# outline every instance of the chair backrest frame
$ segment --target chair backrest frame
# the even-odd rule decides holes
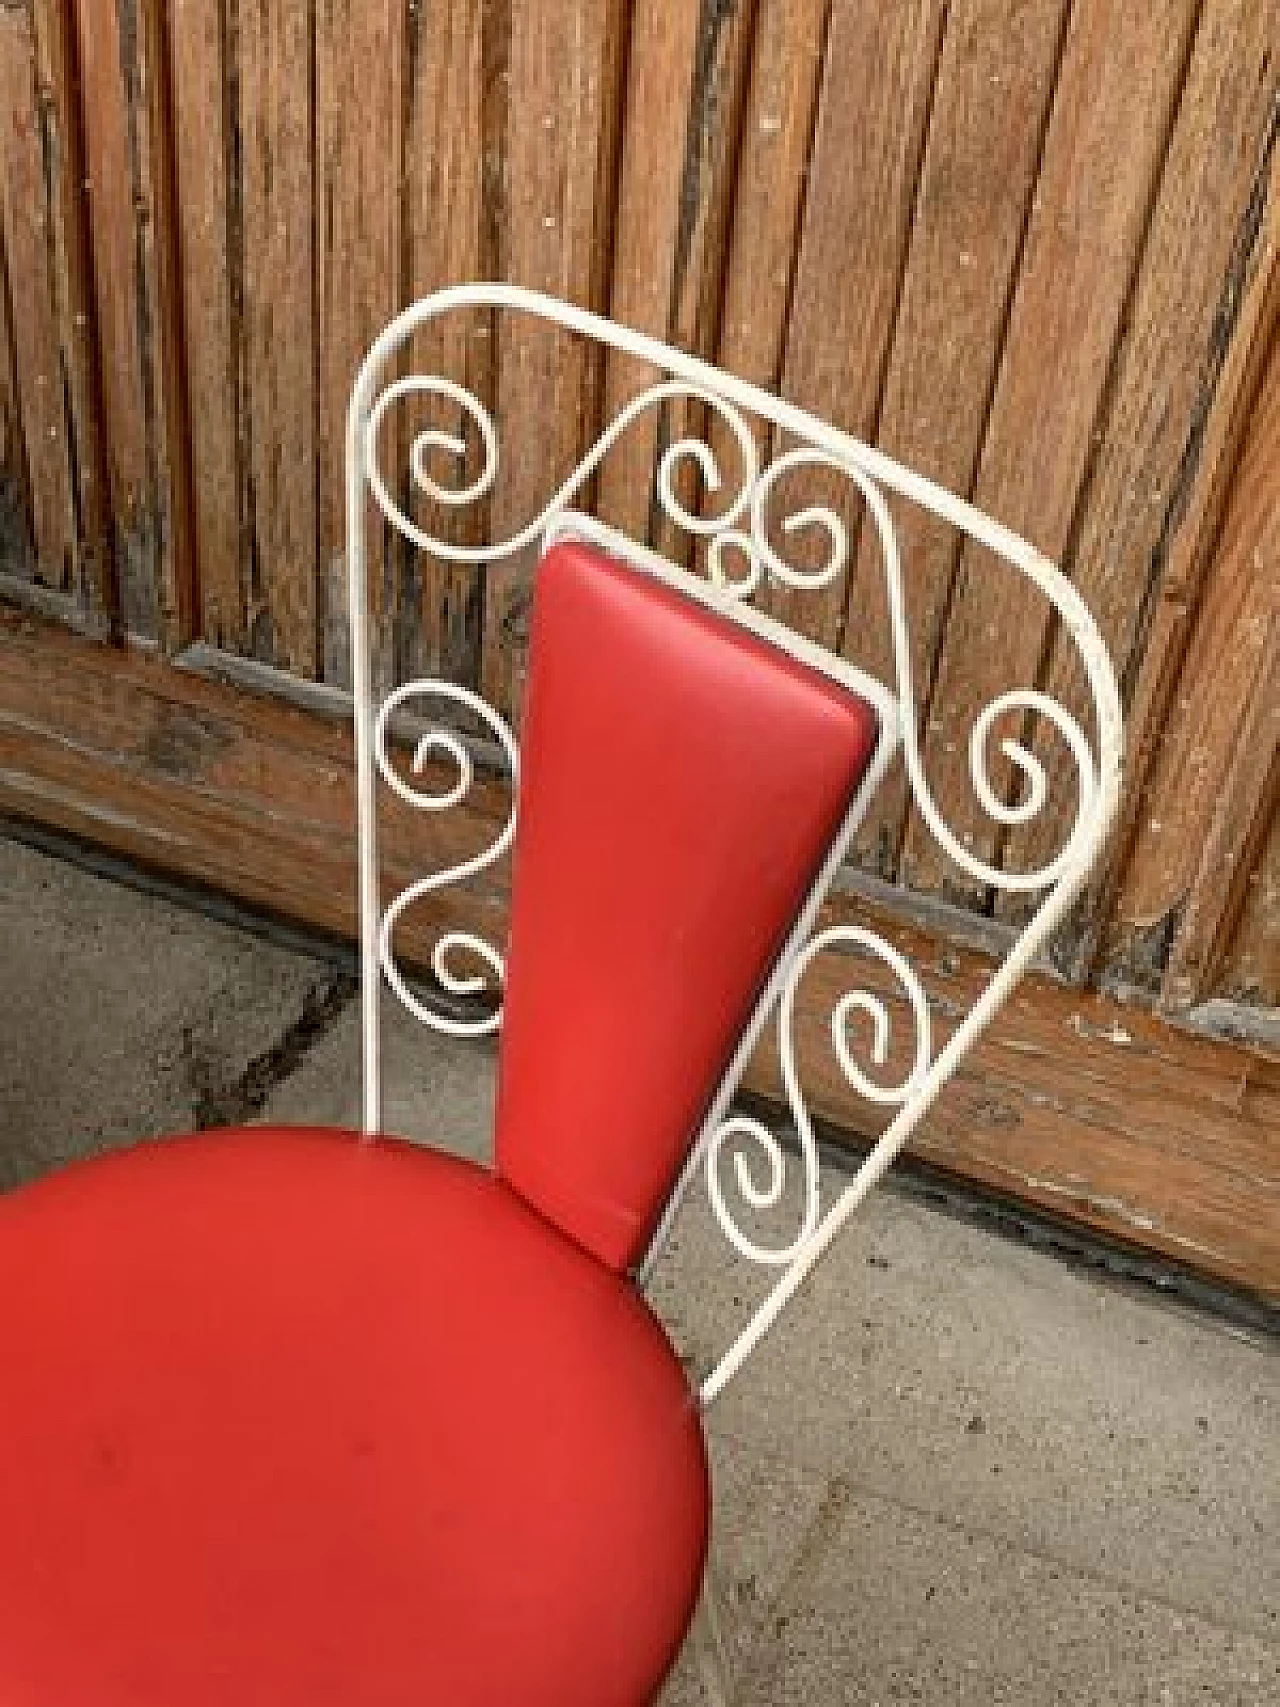
[[[883,720],[876,756],[732,1059],[638,1276],[647,1280],[683,1192],[699,1167],[706,1167],[715,1217],[739,1253],[780,1271],[770,1292],[702,1385],[704,1403],[724,1389],[892,1161],[1082,891],[1118,807],[1123,772],[1123,721],[1117,683],[1097,625],[1067,577],[1035,548],[958,497],[800,409],[699,360],[584,310],[511,284],[467,284],[442,290],[390,321],[368,353],[353,387],[347,423],[347,567],[356,748],[362,986],[363,1128],[374,1134],[380,1123],[379,998],[382,977],[416,1017],[434,1029],[468,1036],[497,1029],[499,1014],[474,1021],[446,1016],[418,1001],[396,964],[390,938],[404,909],[426,893],[470,878],[503,856],[514,838],[518,749],[506,722],[480,697],[445,681],[406,683],[375,708],[369,645],[367,541],[370,493],[390,525],[409,543],[444,560],[479,566],[570,535],[592,542],[751,627],[872,700]],[[918,504],[996,554],[1037,585],[1073,636],[1093,698],[1097,751],[1064,706],[1030,687],[1000,695],[976,718],[968,758],[975,793],[990,817],[1007,826],[1036,818],[1048,798],[1044,766],[1019,740],[1000,745],[1028,784],[1024,798],[1011,806],[996,793],[986,768],[988,739],[997,716],[1014,710],[1050,721],[1069,747],[1077,768],[1078,806],[1072,830],[1056,857],[1034,872],[1008,872],[977,859],[950,830],[932,797],[920,753],[902,575],[885,491]],[[455,380],[433,375],[384,376],[418,327],[442,314],[479,309],[525,313],[634,358],[665,375],[622,408],[542,509],[509,538],[472,546],[431,537],[403,511],[378,464],[377,436],[388,409],[413,393],[441,399],[463,411],[484,452],[479,476],[457,488],[441,487],[426,468],[428,453],[465,457],[465,440],[436,430],[421,431],[411,445],[409,474],[419,489],[440,505],[455,507],[476,501],[493,486],[499,462],[498,432],[482,403]],[[932,1053],[928,1001],[916,975],[894,948],[872,931],[841,925],[810,935],[818,910],[899,741],[916,807],[941,846],[964,872],[994,889],[1041,897],[1034,913],[981,995],[941,1049]],[[875,957],[888,968],[909,1002],[915,1025],[914,1065],[900,1085],[883,1086],[855,1062],[844,1027],[859,1012],[874,1026],[873,1060],[882,1064],[891,1021],[881,997],[856,988],[837,1003],[830,1029],[841,1071],[855,1091],[898,1112],[825,1214],[818,1209],[818,1151],[794,1059],[793,1008],[803,975],[817,955],[837,946]],[[781,476],[806,466],[835,471],[856,488],[879,538],[896,667],[892,691],[745,604],[764,578],[800,589],[829,585],[848,567],[849,542],[841,518],[828,508],[811,507],[784,515],[781,531],[820,527],[830,550],[818,571],[792,568],[773,549],[769,508]],[[499,835],[474,859],[414,882],[384,910],[378,899],[376,792],[379,775],[411,805],[436,812],[460,803],[474,780],[474,748],[454,731],[428,728],[415,758],[444,757],[456,768],[456,783],[441,794],[414,789],[395,772],[386,753],[391,722],[414,697],[424,694],[458,704],[487,727],[512,776],[512,811]],[[675,477],[682,460],[693,460],[711,493],[725,486],[718,460],[706,439],[681,439],[667,448],[658,466],[657,498],[666,516],[707,545],[705,583],[572,509],[574,499],[636,416],[678,397],[703,404],[735,440],[743,469],[730,501],[713,516],[689,514],[678,498]],[[733,1092],[776,1003],[785,1092],[800,1141],[806,1204],[801,1232],[783,1248],[762,1248],[741,1231],[719,1183],[722,1160],[733,1152],[740,1196],[758,1209],[780,1201],[787,1159],[776,1137],[758,1121],[727,1113]],[[474,995],[481,982],[449,964],[459,947],[479,956],[500,980],[501,954],[475,936],[449,931],[437,941],[432,968],[446,991]],[[797,442],[761,468],[750,416]],[[745,1144],[762,1152],[769,1172],[762,1187],[745,1162]]]

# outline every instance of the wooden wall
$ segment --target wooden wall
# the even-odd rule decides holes
[[[1131,783],[1121,835],[1058,954],[1067,978],[1136,988],[1174,1009],[1222,996],[1265,1011],[1280,1004],[1280,833],[1276,832],[1280,531],[1279,0],[666,0],[277,0],[0,0],[0,588],[76,626],[176,653],[198,640],[305,678],[343,681],[341,469],[344,404],[360,354],[392,310],[441,283],[504,276],[613,313],[826,415],[973,499],[1064,563],[1099,616],[1119,668],[1133,729]],[[928,768],[950,821],[985,858],[1031,861],[1064,833],[1070,788],[1036,833],[994,839],[959,766],[975,711],[1002,688],[1035,680],[1083,710],[1075,658],[1028,589],[929,520],[898,514]],[[459,528],[507,527],[530,512],[644,375],[513,320],[481,317],[421,335],[415,357],[464,379],[495,408],[509,461],[491,504]],[[517,692],[525,563],[473,575],[385,547],[373,589],[382,676],[436,667],[508,699]],[[1012,910],[961,882],[894,783],[877,804],[860,856],[874,873],[1008,923]],[[827,597],[774,600],[780,614],[859,661],[891,675],[874,543],[864,532],[849,581]],[[646,420],[600,472],[600,512],[683,553],[652,513],[653,458],[681,421]]]

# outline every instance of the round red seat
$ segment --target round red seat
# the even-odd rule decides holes
[[[257,1129],[164,1140],[79,1166],[0,1199],[0,1701],[7,1707],[583,1707],[638,1707],[655,1693],[682,1640],[700,1588],[708,1520],[707,1466],[696,1400],[661,1328],[632,1289],[481,1168],[399,1142],[315,1130]]]

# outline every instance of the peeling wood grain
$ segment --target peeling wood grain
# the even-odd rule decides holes
[[[1280,981],[1275,976],[1275,951],[1254,953],[1254,938],[1280,938],[1280,909],[1269,898],[1262,851],[1274,833],[1280,793],[1280,600],[1277,596],[1261,661],[1218,794],[1194,879],[1174,937],[1162,987],[1162,1002],[1170,1008],[1188,1008],[1207,995],[1235,939],[1242,949],[1226,979],[1245,988],[1253,999],[1280,1007]],[[1279,556],[1272,573],[1280,580]]]
[[[726,287],[729,237],[735,209],[735,189],[750,145],[745,138],[747,87],[758,12],[758,0],[703,0],[684,159],[668,339],[677,347],[714,360]],[[663,414],[659,440],[660,447],[687,437],[708,443],[708,412],[701,403],[675,398]],[[654,514],[650,535],[655,548],[680,564],[696,559],[698,543],[663,513]],[[688,464],[676,468],[675,492],[688,513],[699,513],[707,495],[700,475]]]
[[[518,281],[596,310],[604,305],[611,240],[626,9],[621,0],[548,0],[538,8],[513,7],[511,17],[505,255],[509,275]],[[575,464],[599,421],[601,356],[571,336],[505,311],[499,319],[498,427],[504,462],[492,508],[494,534],[509,539],[536,515]],[[532,559],[529,549],[486,570],[482,691],[502,711],[519,704],[522,677],[521,640]]]
[[[874,439],[905,266],[919,168],[934,86],[946,7],[938,0],[915,0],[888,8],[872,0],[838,0],[832,9],[790,312],[781,386],[786,397],[861,439]],[[846,575],[821,592],[774,589],[763,602],[781,619],[828,646],[838,644],[848,590]],[[787,491],[836,509],[855,538],[861,508],[845,480],[812,474]],[[819,565],[797,537],[786,547],[791,560],[805,568]],[[778,514],[788,509],[787,492],[778,490]]]
[[[1077,505],[1146,228],[1171,120],[1177,107],[1197,6],[1186,0],[1155,9],[1131,7],[1122,0],[1080,0],[1071,14],[1032,212],[975,488],[975,502],[1058,561],[1068,554]],[[999,829],[982,811],[971,788],[967,761],[969,734],[981,709],[1008,688],[1035,685],[1050,624],[1050,609],[1036,588],[972,543],[962,555],[928,720],[925,767],[944,818],[975,855],[991,864],[999,853]],[[977,885],[952,865],[917,813],[903,847],[902,872],[908,882],[973,895]],[[1013,785],[996,743],[1008,726],[993,731],[993,781],[999,790]]]
[[[115,619],[117,601],[109,522],[107,476],[98,397],[98,348],[87,196],[85,188],[86,155],[72,23],[66,0],[35,0],[32,10],[38,75],[44,92],[44,147],[49,196],[52,274],[57,314],[79,557],[78,573],[73,595],[78,621],[85,628],[104,633]]]
[[[612,260],[609,313],[622,324],[665,340],[668,332],[682,214],[683,169],[690,129],[697,119],[691,110],[696,60],[702,24],[703,0],[674,0],[661,7],[639,6],[632,11]],[[659,412],[651,408],[633,424],[611,453],[600,473],[598,507],[600,517],[638,541],[647,541],[659,431]],[[612,421],[632,398],[666,375],[620,352],[610,352],[605,362],[604,421]]]
[[[403,300],[413,301],[451,282],[499,276],[493,218],[501,206],[504,139],[506,13],[504,8],[454,0],[445,5],[410,11],[407,49]],[[400,594],[399,673],[435,673],[473,687],[478,679],[483,616],[483,571],[477,566],[459,566],[409,549]],[[407,348],[405,370],[444,375],[466,386],[491,412],[495,404],[495,343],[491,314],[452,314],[417,331]],[[483,501],[452,510],[410,492],[411,516],[424,531],[455,544],[478,544],[487,532],[488,504]],[[476,480],[480,471],[479,445],[459,410],[417,413],[405,404],[399,455],[405,469],[410,434],[428,424],[465,434],[470,448],[462,465],[442,465],[436,477],[461,486]],[[327,659],[326,677],[338,680]]]
[[[1274,268],[1275,143],[1280,129],[1280,69],[1271,63],[1280,33],[1280,4],[1209,4],[1204,12],[1166,160],[1130,315],[1119,351],[1112,398],[1083,500],[1073,578],[1099,623],[1131,705],[1149,654],[1154,608],[1161,597],[1185,598],[1189,589],[1177,546],[1180,534],[1194,553],[1198,532],[1216,526],[1223,476],[1233,460],[1247,406],[1236,408],[1235,388],[1251,384],[1249,347],[1265,337],[1269,272]],[[1063,845],[1076,797],[1069,759],[1058,741],[1047,737],[1035,745],[1050,774],[1050,805],[1032,830],[1012,839],[1008,856],[1014,865],[1041,863]],[[1088,716],[1089,700],[1075,647],[1059,632],[1043,686],[1078,717]]]
[[[172,427],[160,330],[165,313],[155,237],[156,205],[153,152],[164,140],[153,137],[148,98],[151,75],[147,34],[137,0],[73,0],[82,100],[98,340],[101,423],[108,477],[113,562],[121,620],[126,631],[139,639],[176,644],[181,640],[178,585],[182,571],[175,559],[175,514]]]
[[[757,0],[750,65],[741,72],[746,81],[736,155],[719,306],[716,359],[724,369],[771,391],[777,388],[780,377],[826,40],[830,0]],[[728,494],[739,490],[742,471],[734,438],[713,415],[708,440]],[[766,423],[752,421],[762,462],[772,436]],[[705,499],[705,513],[713,516],[723,500]],[[699,554],[699,566],[705,569],[705,552]]]
[[[249,598],[245,619],[250,653],[308,676],[317,671],[318,415],[316,268],[315,40],[311,5],[259,6],[241,0],[237,7],[237,77],[244,262],[243,332],[239,342],[245,458]]]
[[[190,412],[194,553],[200,598],[199,627],[205,641],[240,652],[248,645],[245,570],[248,555],[242,533],[242,501],[237,389],[239,301],[243,292],[243,244],[233,240],[231,168],[238,155],[238,73],[225,0],[172,0],[169,42],[173,98],[173,123],[184,316],[186,385],[196,405]]]
[[[44,115],[53,96],[38,85],[32,18],[26,8],[0,8],[0,221],[3,225],[16,386],[36,559],[33,572],[45,586],[68,595],[74,592],[81,571],[69,423],[65,412],[57,318],[50,198],[53,192],[45,173]]]
[[[1270,818],[1264,846],[1252,864],[1241,863],[1245,873],[1243,901],[1233,939],[1227,945],[1215,986],[1218,993],[1238,1005],[1247,1002],[1262,1024],[1269,1021],[1275,1033],[1280,1034],[1280,798],[1280,781],[1273,752],[1270,788]],[[1261,1120],[1265,1107],[1271,1131],[1280,1131],[1280,1081],[1263,1094],[1262,1086],[1250,1086],[1250,1099]],[[1264,828],[1268,822],[1262,812]]]
[[[1229,906],[1232,880],[1239,870],[1210,863],[1211,849],[1246,859],[1246,871],[1269,826],[1252,826],[1268,807],[1276,691],[1274,652],[1280,627],[1280,492],[1274,479],[1280,448],[1280,345],[1274,345],[1245,439],[1196,627],[1186,654],[1177,692],[1179,716],[1166,729],[1143,805],[1143,857],[1134,859],[1118,906],[1120,917],[1139,926],[1152,924],[1192,900],[1174,938],[1171,980],[1186,978],[1205,953],[1212,959],[1216,933],[1211,923],[1205,940],[1204,923]],[[1201,992],[1191,977],[1189,999]]]
[[[327,0],[317,14],[316,170],[318,206],[319,332],[319,580],[310,613],[313,624],[324,620],[314,601],[338,592],[345,578],[345,434],[347,406],[356,371],[377,334],[400,306],[403,187],[407,10],[402,0]],[[403,554],[400,541],[376,524],[368,532],[367,575],[374,676],[382,686],[394,681],[397,624],[417,625],[417,609],[401,609],[399,594]],[[386,445],[383,461],[393,461],[398,447]]]
[[[950,8],[939,65],[877,438],[877,446],[957,493],[971,492],[994,386],[1008,308],[1037,172],[1068,8],[1064,0],[1036,0],[1017,9],[1017,27],[1011,29],[1009,0],[967,0]],[[914,505],[893,503],[917,694],[926,699],[945,627],[960,540],[953,528]],[[843,652],[882,682],[896,681],[883,567],[876,530],[864,527],[844,618]],[[895,868],[910,797],[904,774],[895,770],[873,802],[858,842],[863,859],[888,876]]]

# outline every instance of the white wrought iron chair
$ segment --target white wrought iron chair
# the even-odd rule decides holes
[[[601,318],[510,285],[466,285],[418,303],[386,327],[359,372],[348,413],[348,561],[359,819],[365,1134],[255,1129],[166,1141],[78,1167],[0,1200],[6,1394],[0,1418],[0,1697],[39,1707],[470,1704],[474,1707],[638,1707],[655,1695],[688,1629],[703,1578],[710,1498],[700,1415],[739,1370],[904,1143],[1081,889],[1118,801],[1122,732],[1117,687],[1090,614],[1052,563],[966,504],[780,400]],[[1095,703],[1096,749],[1064,709],[1030,688],[1003,695],[978,721],[970,753],[978,799],[1003,824],[1023,823],[1045,804],[1046,776],[1024,745],[1002,744],[1029,784],[1025,800],[1009,805],[989,780],[985,746],[997,715],[1013,709],[1051,720],[1075,755],[1079,806],[1066,847],[1040,872],[1012,875],[976,859],[941,819],[923,774],[897,550],[886,491],[926,507],[1036,582],[1076,638]],[[562,486],[511,537],[470,545],[428,534],[403,499],[408,485],[453,511],[482,499],[498,477],[498,432],[483,405],[454,378],[399,372],[416,333],[440,316],[479,310],[521,314],[650,365],[662,377],[625,407]],[[1040,896],[1035,915],[969,1015],[935,1052],[925,991],[903,956],[867,928],[813,929],[822,900],[899,745],[917,807],[958,867],[984,884]],[[480,566],[531,548],[538,553],[521,752],[507,721],[469,689],[434,680],[373,694],[367,588],[373,503],[397,536],[441,559]],[[494,1171],[381,1136],[379,1004],[383,981],[424,1025],[464,1036],[498,1029],[486,984],[504,998]],[[773,514],[780,478],[812,468],[855,487],[881,547],[898,675],[880,684],[750,608],[759,585],[820,586],[845,571],[849,537],[833,509]],[[716,1217],[737,1252],[776,1278],[697,1392],[641,1296],[683,1193],[704,1169]],[[702,543],[705,577],[679,569],[570,508],[592,474],[637,417],[679,397],[702,405],[740,461],[724,470],[707,441],[676,440],[661,457],[656,498],[667,519]],[[793,1035],[797,991],[817,955],[847,952],[850,984],[830,1020],[837,1059],[852,1090],[897,1110],[883,1136],[825,1212]],[[485,846],[381,902],[376,809],[380,780],[410,809],[461,811],[495,769],[511,777],[511,806]],[[789,1155],[771,1131],[730,1104],[751,1050],[775,1014],[800,1179],[798,1223],[774,1243],[745,1217],[783,1204]],[[514,847],[508,953],[438,910],[443,891],[485,872]],[[882,1084],[891,1010],[857,969],[870,958],[897,983],[914,1019],[903,1082]],[[400,969],[394,940],[419,902],[434,909],[433,994]],[[410,436],[407,471],[381,461],[396,406],[417,399],[455,412]],[[776,525],[819,528],[829,551],[820,569],[796,569],[771,543]],[[688,463],[714,494],[714,514],[693,510],[676,489]],[[754,422],[782,430],[795,445],[760,469]],[[454,457],[459,481],[441,484],[439,457]]]

